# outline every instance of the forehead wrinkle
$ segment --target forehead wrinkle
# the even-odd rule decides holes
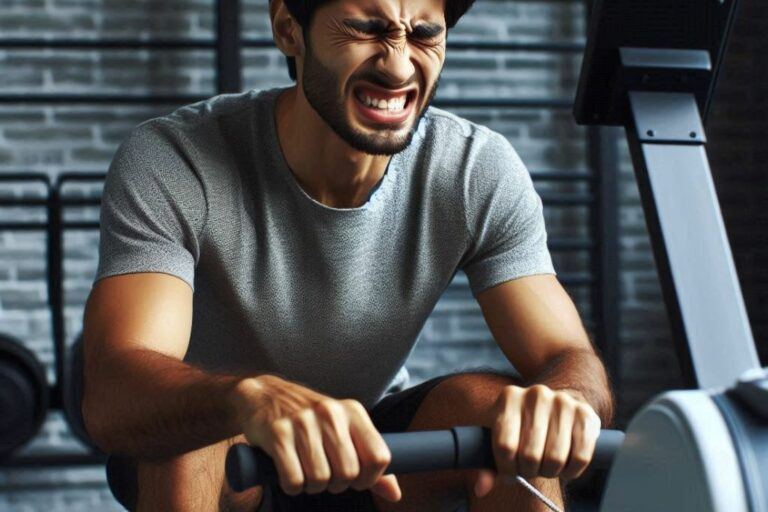
[[[351,15],[363,15],[373,18],[381,19],[390,25],[403,26],[409,32],[417,21],[425,21],[431,23],[440,23],[432,17],[428,15],[429,11],[423,2],[414,2],[411,0],[398,0],[394,1],[384,0],[372,1],[359,1],[345,2],[342,4],[344,9],[349,11]],[[414,9],[414,3],[419,4]]]

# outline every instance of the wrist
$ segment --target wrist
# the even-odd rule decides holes
[[[266,384],[264,376],[254,376],[250,377],[240,378],[231,389],[226,399],[233,418],[239,431],[245,420],[253,415],[268,394],[265,392]]]

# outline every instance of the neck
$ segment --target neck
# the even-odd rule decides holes
[[[308,103],[300,88],[295,86],[282,92],[277,100],[275,114],[279,143],[288,166],[303,189],[316,200],[328,206],[340,208],[358,207],[365,203],[372,188],[383,176],[391,156],[366,154],[351,147],[333,131]]]

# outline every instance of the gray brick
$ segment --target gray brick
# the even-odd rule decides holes
[[[45,261],[40,261],[38,262],[32,262],[21,265],[17,268],[17,280],[24,281],[45,280],[47,275]]]
[[[40,143],[60,141],[70,141],[73,139],[90,139],[93,131],[89,128],[71,127],[33,127],[26,128],[8,128],[3,131],[5,138],[10,141],[27,142],[33,141],[39,144]]]
[[[94,19],[90,16],[85,15],[59,16],[52,16],[36,13],[19,13],[11,12],[3,15],[0,19],[0,31],[2,31],[7,35],[24,31],[53,31],[70,32],[74,30],[86,30],[95,28],[95,24]]]
[[[83,148],[75,148],[71,150],[71,160],[76,161],[95,162],[104,163],[106,168],[114,155],[116,148],[106,148],[85,147]]]
[[[2,289],[0,292],[0,308],[3,310],[11,310],[18,309],[25,310],[45,307],[46,303],[46,295],[43,289]]]

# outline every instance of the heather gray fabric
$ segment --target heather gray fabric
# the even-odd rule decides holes
[[[134,272],[160,272],[178,276],[194,288],[193,321],[189,348],[184,360],[209,371],[251,373],[273,372],[336,397],[352,397],[369,407],[387,392],[404,387],[408,375],[402,368],[429,313],[458,270],[466,271],[473,293],[521,276],[554,272],[547,246],[540,198],[533,189],[529,173],[506,139],[493,131],[436,108],[428,109],[409,148],[393,156],[380,184],[361,208],[333,209],[314,200],[298,185],[279,148],[274,120],[274,101],[282,89],[216,96],[139,125],[119,147],[108,172],[102,199],[100,253],[96,279]]]

